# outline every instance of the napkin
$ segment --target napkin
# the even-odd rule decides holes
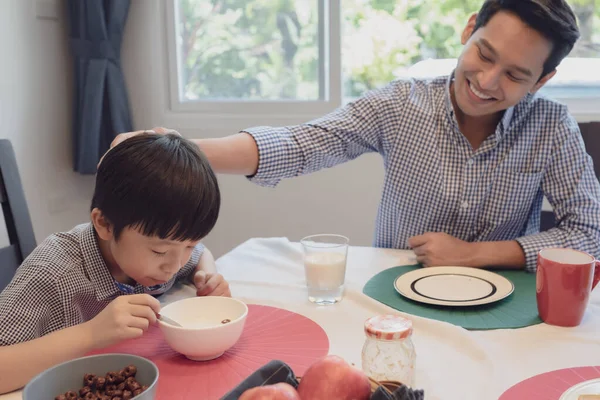
[[[285,363],[279,360],[272,360],[254,372],[243,381],[239,385],[224,396],[220,400],[236,400],[241,396],[244,391],[254,387],[274,384],[284,382],[296,387],[298,386],[298,381],[292,369]],[[391,394],[387,393],[383,388],[379,388],[372,395],[370,400],[424,400],[424,390],[414,390],[405,386],[401,386]]]

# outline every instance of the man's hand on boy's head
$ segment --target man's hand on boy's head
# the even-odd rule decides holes
[[[116,136],[111,143],[108,151],[103,155],[98,163],[98,167],[99,167],[105,155],[113,148],[125,140],[137,135],[146,133],[167,134],[171,133],[176,134],[181,136],[181,134],[175,130],[167,128],[161,127],[156,127],[150,130],[141,130],[121,133]]]
[[[95,348],[102,348],[119,342],[128,339],[139,337],[148,329],[150,325],[156,323],[157,317],[161,310],[160,302],[149,294],[121,295],[115,299],[95,317],[91,320],[85,323],[88,326]]]
[[[197,290],[197,296],[222,296],[231,297],[231,294],[228,282],[224,278],[220,273],[208,273],[202,270],[198,270],[194,275],[193,282]]]
[[[145,133],[167,134],[171,133],[176,134],[181,136],[181,134],[175,130],[167,128],[161,127],[155,127],[149,130],[141,130],[129,132],[121,133],[116,136],[111,143],[110,148],[112,148],[127,139],[134,136]]]

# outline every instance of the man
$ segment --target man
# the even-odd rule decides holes
[[[243,174],[258,184],[276,186],[281,179],[294,177],[346,162],[368,152],[379,152],[384,159],[385,181],[377,219],[375,247],[412,248],[423,266],[458,265],[477,267],[494,266],[535,270],[537,252],[543,247],[572,247],[598,256],[600,251],[600,188],[593,171],[592,159],[586,153],[577,124],[564,106],[538,95],[537,91],[555,75],[555,67],[568,55],[579,36],[575,15],[564,0],[486,0],[478,13],[470,18],[461,36],[464,47],[452,76],[429,80],[400,80],[366,94],[361,98],[317,120],[291,127],[256,127],[225,138],[196,140],[217,172]],[[553,207],[559,226],[543,233],[539,233],[539,220],[544,194]],[[134,133],[119,134],[112,145],[117,143]]]

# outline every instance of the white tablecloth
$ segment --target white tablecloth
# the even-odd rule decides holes
[[[413,320],[414,330],[413,339],[417,353],[417,367],[416,386],[425,390],[427,400],[474,400],[497,399],[501,393],[517,382],[537,374],[556,369],[600,364],[600,288],[594,292],[582,324],[575,328],[562,328],[541,324],[525,328],[488,331],[469,331],[447,323],[406,315]],[[354,247],[349,249],[345,297],[340,303],[330,306],[317,306],[307,300],[301,249],[299,245],[284,238],[251,239],[219,259],[217,263],[220,271],[232,285],[232,295],[250,303],[276,306],[300,313],[314,320],[324,328],[330,338],[330,353],[339,355],[360,366],[361,349],[364,341],[363,324],[368,317],[394,310],[362,294],[362,287],[374,274],[394,266],[415,263],[414,255],[408,251]],[[194,291],[187,287],[181,287],[163,297],[160,302],[167,303],[180,298],[194,295]],[[0,397],[0,400],[16,400],[22,398],[18,392]]]

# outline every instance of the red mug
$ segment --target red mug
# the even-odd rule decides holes
[[[582,321],[589,299],[590,294],[600,279],[600,262],[587,253],[567,248],[549,248],[539,251],[537,260],[536,289],[538,312],[542,320],[548,324],[565,327],[571,327],[578,326]]]

